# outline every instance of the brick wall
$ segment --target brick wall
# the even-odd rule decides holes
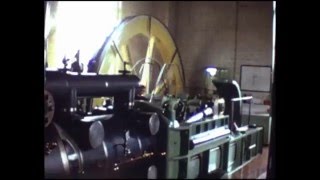
[[[144,14],[151,15],[157,18],[166,24],[177,43],[184,66],[186,78],[187,91],[191,92],[194,90],[198,90],[204,87],[203,81],[199,75],[205,66],[212,65],[228,68],[232,77],[239,82],[240,78],[240,66],[244,64],[257,65],[272,65],[272,26],[273,12],[272,1],[255,1],[249,2],[243,1],[239,2],[231,1],[155,1],[124,1],[122,6],[123,10],[123,17]],[[262,98],[268,95],[268,93],[251,93],[254,95]]]
[[[267,2],[241,2],[227,1],[223,2],[215,1],[192,1],[188,2],[177,2],[177,16],[175,36],[181,55],[184,65],[188,90],[189,92],[196,89],[203,87],[203,81],[199,80],[199,76],[193,76],[200,73],[206,65],[213,65],[228,68],[232,77],[239,82],[240,78],[240,66],[244,64],[257,65],[272,65],[272,27],[273,9],[271,1]],[[254,95],[262,98],[268,95],[268,93],[251,93]]]

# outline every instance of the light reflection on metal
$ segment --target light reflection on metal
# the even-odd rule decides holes
[[[230,134],[231,131],[230,130],[225,128],[226,127],[221,127],[219,128],[218,128],[204,132],[205,133],[202,133],[192,136],[191,139],[194,144],[198,144],[215,138],[220,137],[224,135]]]

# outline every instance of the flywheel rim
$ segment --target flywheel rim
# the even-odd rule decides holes
[[[158,19],[152,16],[148,15],[139,15],[135,16],[126,17],[113,31],[106,39],[102,46],[96,54],[96,55],[93,59],[97,64],[95,71],[99,74],[106,74],[104,69],[106,61],[112,59],[110,58],[104,59],[109,51],[115,51],[111,49],[114,42],[114,46],[119,45],[128,45],[129,41],[134,37],[141,34],[148,38],[149,38],[149,43],[152,36],[157,40],[156,48],[161,49],[160,52],[162,59],[162,64],[168,64],[173,63],[177,65],[178,70],[173,70],[174,75],[172,80],[178,81],[180,80],[182,82],[176,82],[175,86],[182,86],[180,87],[175,87],[176,89],[174,90],[175,94],[179,94],[185,92],[185,76],[183,64],[181,58],[180,52],[177,46],[177,44],[172,35],[168,29],[165,24]],[[129,34],[124,38],[122,33],[128,33],[129,24],[135,29],[136,33]],[[160,36],[164,37],[171,49],[165,49],[167,44],[160,41],[162,40]],[[148,26],[144,27],[139,30],[140,27],[134,27],[138,25],[133,24],[136,23],[140,23],[140,25],[150,25]],[[120,60],[122,59],[123,53],[119,51]],[[157,32],[162,33],[161,35],[154,34]],[[148,24],[144,24],[143,21],[149,22]],[[117,46],[116,49],[120,49],[121,47]],[[171,54],[172,57],[168,58],[170,55],[167,54]],[[133,61],[130,58],[129,61]],[[148,52],[149,44],[147,50]],[[145,33],[149,32],[149,34]],[[117,58],[115,54],[115,58]]]

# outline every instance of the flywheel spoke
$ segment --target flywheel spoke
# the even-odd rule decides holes
[[[155,44],[156,39],[155,36],[151,36],[149,40],[146,56],[144,65],[143,70],[141,81],[141,83],[145,86],[146,90],[145,89],[146,94],[149,94],[150,90],[150,79],[152,72],[151,59],[152,61],[153,52]]]
[[[129,50],[129,46],[126,44],[127,45],[123,45],[121,48],[121,52],[123,55],[123,60],[132,66],[131,62],[132,63],[131,55]]]

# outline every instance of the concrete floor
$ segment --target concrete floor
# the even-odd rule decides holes
[[[262,154],[257,156],[257,157],[240,169],[226,176],[226,179],[264,179],[266,178],[266,174],[268,161],[268,152],[269,148],[268,147],[264,147],[263,149],[263,153]]]

